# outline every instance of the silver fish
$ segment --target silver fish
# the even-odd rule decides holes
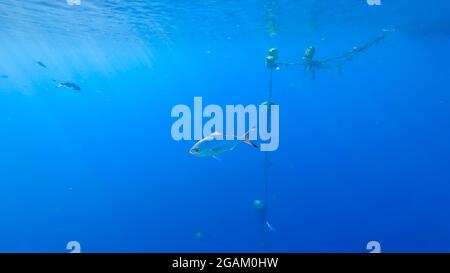
[[[56,87],[61,88],[66,88],[71,89],[76,91],[80,91],[81,89],[77,84],[70,82],[58,82],[56,85]]]
[[[229,151],[233,151],[239,143],[243,142],[253,147],[258,148],[258,146],[251,142],[249,138],[249,130],[243,137],[244,140],[235,139],[235,137],[232,138],[235,140],[226,140],[226,136],[219,132],[213,133],[199,141],[189,150],[189,154],[199,157],[212,157],[218,160],[220,160],[218,156],[220,154]]]

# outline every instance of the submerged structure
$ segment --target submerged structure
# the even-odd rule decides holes
[[[270,120],[273,112],[269,110],[276,104],[272,101],[273,77],[273,71],[278,70],[283,66],[302,66],[304,71],[305,77],[308,73],[312,73],[312,79],[316,79],[316,70],[321,69],[336,68],[339,74],[342,72],[342,65],[350,60],[357,55],[382,42],[387,36],[386,32],[376,38],[361,45],[353,47],[352,49],[340,55],[334,57],[323,59],[319,59],[315,58],[316,52],[316,48],[312,46],[307,47],[299,61],[295,62],[279,62],[278,48],[270,48],[265,59],[265,66],[270,70],[269,78],[268,99],[260,104],[268,106],[268,124],[271,124]],[[261,240],[261,245],[263,245],[264,239],[264,230],[275,232],[274,227],[270,224],[267,213],[269,207],[269,169],[271,165],[268,152],[265,152],[264,163],[264,177],[263,182],[264,198],[254,200],[253,205],[254,210],[262,216],[263,230]],[[272,130],[268,127],[268,131]]]
[[[304,54],[300,61],[296,62],[278,62],[278,48],[273,48],[269,49],[269,53],[266,59],[266,67],[272,71],[274,69],[278,69],[283,66],[303,66],[305,76],[309,71],[312,75],[312,79],[316,79],[316,70],[321,69],[331,68],[335,67],[340,75],[342,71],[342,65],[346,62],[352,60],[353,57],[382,42],[387,36],[387,34],[383,34],[368,42],[360,46],[355,46],[350,50],[340,55],[322,60],[314,58],[316,53],[316,49],[314,46],[310,46],[305,49]]]

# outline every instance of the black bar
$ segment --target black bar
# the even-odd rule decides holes
[[[90,272],[94,270],[113,270],[113,272],[156,272],[160,273],[167,272],[238,272],[315,272],[344,271],[354,270],[358,272],[364,272],[368,270],[377,270],[383,272],[398,268],[403,272],[408,269],[414,270],[442,265],[442,269],[447,269],[450,254],[323,254],[202,254],[90,254],[0,254],[0,261],[3,268],[11,268],[13,272],[24,267],[30,268],[34,271],[54,269],[60,272],[68,270],[77,270],[77,272]]]

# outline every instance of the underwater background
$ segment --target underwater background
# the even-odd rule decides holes
[[[368,252],[368,241],[379,241],[382,252],[450,252],[450,18],[448,1],[381,0],[381,5],[370,5],[364,0],[227,0],[170,0],[0,0],[0,252],[68,252],[67,242],[78,241],[82,252]],[[385,39],[344,64],[340,75],[335,69],[318,70],[314,80],[299,67],[286,67],[273,71],[273,101],[280,105],[280,145],[277,151],[266,153],[241,145],[217,159],[193,157],[188,151],[196,141],[174,141],[171,135],[171,108],[179,103],[193,106],[194,96],[202,96],[204,104],[259,104],[268,99],[269,72],[264,63],[268,48],[277,47],[282,61],[300,61],[307,46],[315,45],[317,58],[322,59],[339,55],[384,34]],[[266,216],[275,230],[268,229],[253,205],[254,200],[263,199],[267,172]],[[58,88],[57,82],[74,82],[82,89]],[[266,169],[265,156],[270,160]]]

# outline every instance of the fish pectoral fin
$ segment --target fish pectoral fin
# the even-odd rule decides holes
[[[211,157],[218,161],[222,161],[222,159],[215,155]]]

